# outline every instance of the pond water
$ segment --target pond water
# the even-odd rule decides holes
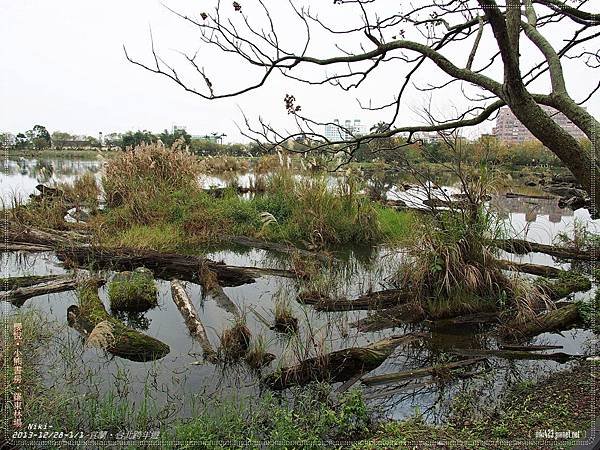
[[[80,335],[66,325],[66,309],[77,302],[75,292],[45,295],[28,300],[22,308],[39,310],[51,322],[61,326],[47,360],[69,359],[70,364],[51,364],[54,368],[45,375],[49,383],[59,379],[85,395],[100,395],[117,387],[133,402],[139,404],[147,394],[171,416],[189,416],[200,402],[213,398],[242,395],[258,396],[261,391],[257,376],[242,365],[224,368],[208,364],[194,364],[202,359],[200,345],[191,338],[180,314],[172,300],[168,281],[158,280],[159,306],[132,321],[139,329],[169,345],[171,352],[160,361],[142,363],[106,356],[100,351],[83,347]],[[277,356],[270,369],[294,362],[295,358],[314,356],[316,347],[330,351],[364,344],[407,331],[425,329],[423,325],[407,326],[375,333],[359,333],[349,325],[367,312],[320,313],[295,301],[298,287],[294,280],[264,275],[251,284],[223,289],[233,302],[245,313],[248,325],[254,336],[262,335],[270,352]],[[511,383],[538,377],[568,366],[548,361],[513,361],[489,358],[489,367],[476,377],[442,383],[415,381],[381,387],[363,388],[370,404],[389,417],[402,418],[412,414],[417,408],[431,420],[440,420],[446,412],[449,402],[460,392],[480,392],[481,398],[494,397]],[[540,243],[551,243],[558,233],[571,230],[577,220],[598,227],[586,210],[560,209],[553,200],[508,199],[500,194],[492,199],[517,235]],[[3,161],[0,182],[2,199],[8,203],[15,196],[26,200],[38,183],[69,182],[86,171],[99,175],[103,161],[35,160],[16,159]],[[496,342],[477,330],[463,328],[434,333],[424,344],[400,348],[371,375],[427,366],[444,361],[445,353],[455,348],[494,348]],[[350,249],[346,252],[333,280],[337,284],[339,294],[351,298],[371,290],[380,290],[403,254],[384,246],[367,252]],[[2,276],[64,273],[62,266],[52,253],[2,253]],[[235,319],[209,297],[203,299],[201,287],[187,282],[186,289],[199,312],[214,347],[218,346],[219,334]],[[207,258],[233,265],[286,268],[286,260],[266,251],[229,249],[208,254]],[[532,339],[531,343],[562,345],[565,353],[584,354],[590,350],[593,336],[589,331],[575,329],[561,334],[544,334]],[[288,299],[301,325],[297,336],[282,335],[268,328],[264,321],[272,322],[275,297]],[[530,254],[515,260],[557,266],[550,256],[539,254]],[[207,176],[204,180],[205,185],[223,185],[224,179]],[[17,309],[9,303],[0,302],[6,314]],[[108,309],[106,288],[101,288],[100,295]],[[252,175],[245,175],[239,183],[249,185]],[[576,297],[588,298],[589,292]],[[151,385],[151,394],[144,390]]]

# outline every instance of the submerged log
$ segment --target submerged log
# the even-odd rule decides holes
[[[78,280],[74,277],[70,275],[66,275],[35,284],[16,288],[8,291],[0,292],[0,300],[8,301],[17,307],[21,307],[28,299],[35,297],[54,293],[58,293],[77,289],[78,284]],[[98,282],[104,282],[102,279]]]
[[[183,286],[179,280],[173,279],[171,283],[172,298],[179,310],[191,335],[198,341],[203,351],[203,355],[206,360],[213,361],[216,359],[216,354],[208,338],[205,327],[199,319],[199,315]]]
[[[532,252],[544,253],[558,258],[567,259],[584,260],[589,261],[593,260],[593,251],[588,251],[537,243],[520,239],[496,239],[491,243],[495,246],[510,253],[517,254],[524,254]]]
[[[371,386],[373,385],[386,384],[406,380],[428,376],[445,375],[450,371],[474,365],[485,360],[487,358],[479,357],[459,361],[422,368],[414,369],[393,373],[379,375],[361,379],[362,383]]]
[[[397,289],[388,290],[373,292],[364,294],[355,299],[337,298],[330,298],[319,293],[309,292],[300,293],[298,296],[298,302],[304,304],[313,305],[316,310],[321,311],[338,311],[365,310],[385,308],[389,308],[409,301],[413,296],[409,291]]]
[[[572,355],[561,352],[551,353],[533,353],[529,351],[507,350],[481,349],[453,349],[452,352],[462,356],[471,356],[475,355],[488,356],[506,359],[517,360],[552,360],[561,363],[567,362],[578,357],[577,355]]]
[[[565,273],[565,271],[554,267],[529,263],[521,263],[503,260],[499,260],[498,262],[501,268],[505,270],[513,271],[551,278],[558,278],[560,275]]]
[[[98,285],[97,280],[87,280],[79,284],[79,306],[71,305],[67,311],[67,318],[69,325],[76,329],[87,339],[98,324],[106,321],[111,327],[111,338],[105,348],[109,353],[129,360],[142,362],[160,359],[167,355],[170,351],[169,346],[158,340],[128,327],[118,320],[108,314],[98,294]]]
[[[360,373],[367,373],[382,364],[392,353],[396,347],[424,339],[426,335],[422,333],[411,333],[400,336],[394,336],[376,342],[364,347],[357,347],[336,351],[316,357],[307,359],[297,365],[283,368],[267,376],[264,381],[268,387],[274,390],[283,390],[295,385],[305,385],[313,381],[344,382],[354,377]]]

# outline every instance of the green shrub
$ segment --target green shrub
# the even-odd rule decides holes
[[[123,272],[115,275],[108,288],[108,294],[112,311],[124,311],[141,312],[157,306],[157,288],[151,271],[144,268],[139,268],[132,272]]]

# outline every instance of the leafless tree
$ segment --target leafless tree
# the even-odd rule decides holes
[[[158,54],[152,40],[152,59],[147,63],[125,54],[130,61],[152,72],[168,78],[189,92],[209,100],[239,96],[264,86],[278,73],[298,82],[316,85],[331,83],[344,91],[358,88],[386,64],[400,62],[407,71],[391,89],[393,98],[389,103],[364,109],[390,111],[388,124],[360,137],[340,125],[342,140],[329,140],[319,131],[324,124],[305,116],[292,95],[285,96],[285,107],[298,126],[297,133],[281,132],[262,120],[254,130],[246,119],[250,134],[272,144],[284,146],[300,137],[306,145],[305,151],[317,149],[333,149],[344,152],[349,160],[359,146],[377,139],[406,135],[410,144],[420,132],[436,132],[476,125],[492,119],[501,107],[508,106],[519,120],[569,168],[590,194],[594,205],[600,206],[595,194],[600,186],[600,167],[595,156],[600,125],[584,106],[600,88],[600,83],[578,102],[568,93],[563,68],[567,59],[578,61],[591,69],[600,68],[600,14],[597,0],[505,0],[504,5],[495,0],[416,0],[409,2],[391,2],[372,0],[337,0],[323,8],[353,8],[359,25],[329,24],[309,7],[299,5],[297,0],[288,0],[289,13],[305,31],[303,36],[294,36],[294,48],[286,48],[281,42],[288,28],[277,23],[265,0],[248,0],[224,5],[218,2],[213,11],[200,12],[194,17],[171,10],[183,20],[198,28],[202,43],[239,58],[249,67],[261,69],[260,76],[243,86],[221,91],[199,61],[198,55],[181,52],[183,64],[188,64],[198,78],[198,85]],[[471,106],[451,119],[425,125],[399,125],[399,112],[407,88],[416,77],[432,80],[425,61],[431,62],[449,78],[445,83],[426,86],[422,90],[439,92],[457,81],[471,102]],[[551,107],[561,112],[581,129],[593,144],[590,150],[555,122],[542,105]],[[328,57],[316,57],[315,37],[325,32],[335,44],[336,53]],[[538,61],[520,59],[520,48],[525,42],[536,47],[541,56]],[[549,81],[549,93],[533,92],[532,83],[544,77]],[[559,30],[565,37],[561,46],[551,45],[552,30]],[[487,39],[493,43],[494,51],[481,53],[481,42]],[[498,63],[503,71],[502,79],[495,79],[492,71]],[[467,94],[467,89],[475,88],[476,96]],[[334,72],[322,73],[323,68]]]

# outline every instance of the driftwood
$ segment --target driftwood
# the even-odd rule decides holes
[[[316,310],[321,311],[338,311],[365,310],[385,308],[389,308],[404,303],[414,297],[408,290],[391,289],[389,290],[379,291],[365,294],[355,299],[337,298],[331,298],[318,293],[306,292],[299,294],[298,298],[298,302],[309,305],[313,305]]]
[[[247,247],[262,249],[290,255],[297,255],[312,259],[316,258],[326,263],[332,261],[334,258],[320,252],[313,252],[299,248],[293,245],[265,241],[244,236],[235,236],[227,239],[232,243]]]
[[[537,243],[519,239],[497,239],[492,242],[494,246],[513,254],[524,254],[532,252],[544,253],[559,258],[567,259],[584,260],[590,261],[593,260],[593,252],[591,251],[573,249],[545,244]]]
[[[204,358],[210,361],[214,361],[216,357],[216,353],[213,348],[209,340],[204,326],[200,320],[199,315],[183,286],[179,280],[173,279],[171,283],[172,298],[179,310],[191,335],[198,341],[203,351]]]
[[[75,277],[69,275],[65,275],[36,284],[16,288],[8,291],[0,292],[0,300],[7,301],[18,307],[22,306],[26,300],[35,297],[54,293],[58,293],[77,289],[78,281]],[[103,280],[99,280],[99,283],[103,283]]]
[[[169,346],[158,340],[126,326],[119,320],[108,314],[98,294],[98,285],[97,280],[86,280],[80,284],[78,288],[79,306],[71,305],[67,311],[67,318],[69,325],[78,331],[87,339],[98,324],[106,321],[111,327],[111,336],[105,348],[110,354],[134,361],[150,361],[162,358],[170,352]]]
[[[305,385],[313,381],[344,382],[351,379],[360,373],[367,373],[382,364],[392,353],[396,347],[424,339],[426,335],[422,333],[411,333],[400,336],[394,336],[376,342],[364,347],[357,347],[336,351],[316,357],[307,359],[297,365],[283,368],[267,376],[264,381],[269,388],[276,390],[283,390],[295,385]]]
[[[393,373],[379,375],[361,379],[362,383],[371,386],[373,385],[386,384],[411,379],[440,374],[447,374],[449,371],[474,365],[485,360],[487,358],[479,357],[459,361],[422,368],[414,369]]]
[[[567,362],[577,357],[576,355],[572,355],[561,352],[551,353],[533,353],[529,351],[480,349],[453,349],[452,353],[463,356],[477,356],[477,355],[494,357],[515,360],[551,360],[562,363]]]
[[[501,268],[505,270],[513,271],[551,278],[557,278],[566,271],[554,267],[529,263],[521,263],[503,260],[499,260],[498,262]]]

